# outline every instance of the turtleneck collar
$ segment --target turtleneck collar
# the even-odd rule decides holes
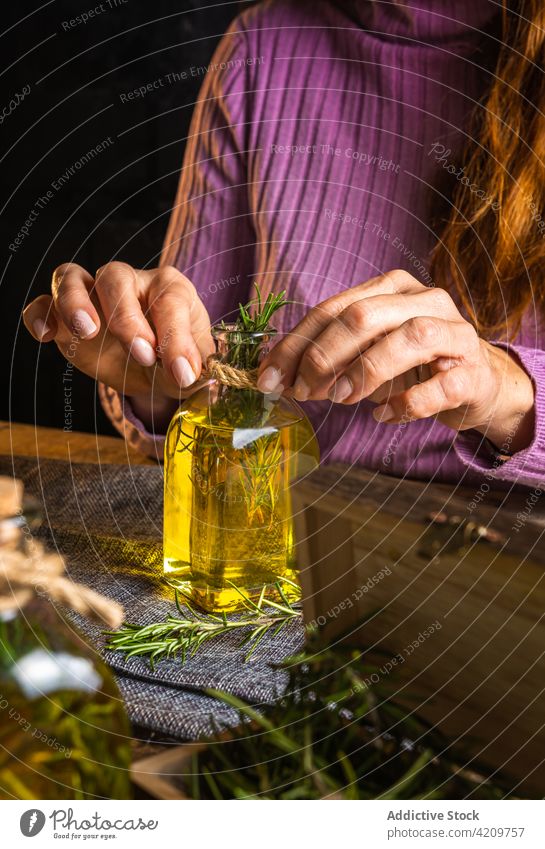
[[[339,0],[335,5],[342,6],[354,21],[364,28],[372,31],[377,37],[390,40],[403,40],[408,42],[437,44],[446,42],[455,41],[475,43],[490,29],[490,25],[501,12],[501,0],[397,0]]]

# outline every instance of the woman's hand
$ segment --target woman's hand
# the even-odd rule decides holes
[[[533,431],[534,395],[530,377],[509,353],[480,339],[472,325],[464,319],[446,290],[424,286],[405,271],[394,271],[341,293],[312,308],[302,321],[273,348],[260,366],[259,387],[264,392],[286,390],[298,400],[327,399],[351,405],[365,398],[379,403],[373,414],[379,422],[396,423],[436,416],[440,421],[456,430],[474,428],[486,435],[497,447],[512,451],[520,450],[530,443]]]
[[[24,324],[34,337],[41,342],[55,341],[63,355],[81,371],[127,395],[143,399],[153,394],[155,399],[179,398],[181,391],[196,382],[208,354],[214,351],[208,314],[192,283],[176,269],[170,266],[149,270],[139,270],[121,262],[111,262],[99,269],[94,277],[79,265],[68,263],[60,266],[53,272],[52,295],[39,296],[24,310]]]

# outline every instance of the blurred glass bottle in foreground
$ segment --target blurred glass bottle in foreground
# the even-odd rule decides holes
[[[27,520],[21,511],[21,489],[13,479],[0,478],[0,799],[131,799],[129,776],[130,758],[130,729],[123,705],[110,671],[71,625],[63,620],[48,598],[57,598],[67,605],[74,599],[78,610],[99,613],[109,625],[119,625],[115,607],[92,591],[72,583],[62,576],[63,564],[58,555],[47,552],[31,538]]]
[[[312,471],[319,462],[318,445],[311,425],[300,407],[290,399],[265,395],[250,386],[241,386],[245,375],[254,375],[260,359],[267,350],[273,332],[268,326],[268,314],[261,322],[267,330],[256,330],[269,300],[252,320],[212,328],[218,351],[216,379],[185,401],[174,416],[168,431],[165,452],[164,569],[192,602],[208,611],[236,610],[243,606],[245,600],[238,590],[251,599],[258,599],[264,586],[278,585],[291,601],[299,594],[294,558],[294,544],[290,486],[295,479]]]

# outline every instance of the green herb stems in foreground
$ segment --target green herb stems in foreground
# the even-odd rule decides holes
[[[229,693],[209,690],[205,692],[238,710],[240,722],[235,729],[218,728],[202,752],[194,756],[188,775],[184,775],[184,791],[193,798],[238,799],[419,799],[506,798],[512,793],[501,777],[488,778],[483,769],[472,761],[458,741],[453,749],[442,735],[415,716],[409,706],[397,704],[394,698],[398,684],[393,675],[385,679],[378,667],[369,664],[365,652],[341,644],[333,650],[314,649],[316,636],[310,633],[304,653],[283,663],[289,679],[285,695],[273,704],[254,707]],[[248,657],[266,634],[276,635],[289,621],[303,617],[299,608],[284,598],[281,603],[267,598],[264,590],[257,604],[244,598],[246,610],[236,618],[200,613],[180,604],[180,593],[175,594],[180,617],[168,617],[165,622],[143,627],[130,625],[109,634],[108,648],[124,652],[127,657],[147,655],[152,666],[156,660],[176,658],[183,662],[194,655],[204,643],[233,631],[241,633],[241,645],[249,646]]]
[[[497,774],[493,779],[465,752],[463,743],[453,747],[441,734],[418,719],[406,705],[398,705],[392,697],[397,687],[393,679],[374,683],[378,668],[369,666],[364,652],[344,646],[313,653],[309,643],[304,654],[284,662],[289,681],[284,698],[258,709],[227,693],[208,690],[209,694],[238,709],[240,721],[234,730],[216,734],[202,751],[194,755],[189,776],[185,776],[185,790],[192,798],[237,799],[427,799],[500,799],[512,796],[509,787]]]

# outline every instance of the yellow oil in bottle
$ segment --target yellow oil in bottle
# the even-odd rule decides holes
[[[292,599],[298,595],[295,565],[290,485],[294,479],[311,471],[318,463],[319,451],[312,427],[297,404],[287,399],[273,400],[254,391],[214,385],[201,390],[184,403],[173,418],[166,439],[165,456],[164,568],[195,604],[208,611],[237,610],[244,602],[235,586],[251,599],[258,598],[264,585],[274,585],[278,580],[285,594]]]
[[[129,724],[116,686],[108,668],[97,659],[95,651],[62,619],[45,599],[35,598],[20,610],[0,613],[0,799],[130,799],[132,794],[129,780],[131,753]]]
[[[50,578],[54,582],[60,575],[50,568],[50,555],[34,544],[29,532],[40,524],[39,509],[32,499],[22,502],[21,489],[13,478],[0,477],[0,800],[65,800],[130,799],[131,729],[112,672],[75,628],[49,600]],[[16,566],[21,583],[16,585],[10,578],[10,563]],[[36,811],[29,810],[26,827],[36,826]],[[22,833],[31,837],[39,833],[37,828]],[[40,562],[42,557],[49,559],[49,564]]]

